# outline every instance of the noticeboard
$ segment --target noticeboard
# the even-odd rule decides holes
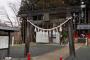
[[[9,48],[9,37],[7,36],[0,36],[0,49],[4,49]]]
[[[90,29],[90,25],[86,24],[80,24],[82,25],[77,25],[77,29],[81,29],[82,30],[86,29]]]

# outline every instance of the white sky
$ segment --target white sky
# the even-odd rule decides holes
[[[19,10],[19,8],[21,4],[21,0],[0,0],[0,23],[4,23],[8,25],[8,26],[12,26],[10,22],[11,19],[11,23],[12,22],[14,27],[17,27],[18,25],[18,21],[16,17],[17,13]]]

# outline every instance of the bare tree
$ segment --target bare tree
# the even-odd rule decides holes
[[[14,4],[10,4],[10,7],[13,11],[15,15],[15,17],[17,21],[19,26],[20,26],[20,20],[18,18],[20,17],[17,17],[18,11],[17,13],[17,9],[16,9]]]

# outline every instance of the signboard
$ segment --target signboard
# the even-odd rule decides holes
[[[49,37],[51,37],[51,32],[47,33],[49,32],[45,32],[39,31],[41,32],[36,32],[36,42],[39,43],[49,43]],[[53,43],[59,43],[60,41],[60,34],[57,32],[53,31],[53,34],[52,39]]]
[[[41,32],[36,32],[36,42],[39,43],[49,43],[48,32],[44,32],[40,31]]]
[[[8,48],[8,47],[9,43],[8,45],[9,41],[9,37],[7,36],[0,36],[0,49],[3,49]]]
[[[84,24],[80,24],[82,25],[77,25],[77,29],[90,29],[90,25],[86,24],[87,25]]]

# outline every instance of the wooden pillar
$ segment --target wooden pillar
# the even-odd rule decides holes
[[[9,39],[8,43],[8,47],[7,56],[10,57],[10,39],[11,41],[10,30],[8,33],[8,38],[9,36],[8,41]]]
[[[25,36],[25,30],[24,25],[25,27],[24,19],[25,18],[21,17],[22,22],[21,25],[21,34],[22,40],[25,44],[25,39],[24,34]]]
[[[74,60],[75,58],[75,50],[73,37],[73,29],[72,20],[70,20],[68,24],[68,28],[69,36],[69,46],[71,59]]]
[[[27,17],[22,17],[23,19],[23,23],[24,27],[23,28],[23,32],[22,33],[24,34],[23,38],[25,42],[25,50],[24,54],[26,57],[29,52],[29,27],[28,29],[29,24],[27,22]]]

